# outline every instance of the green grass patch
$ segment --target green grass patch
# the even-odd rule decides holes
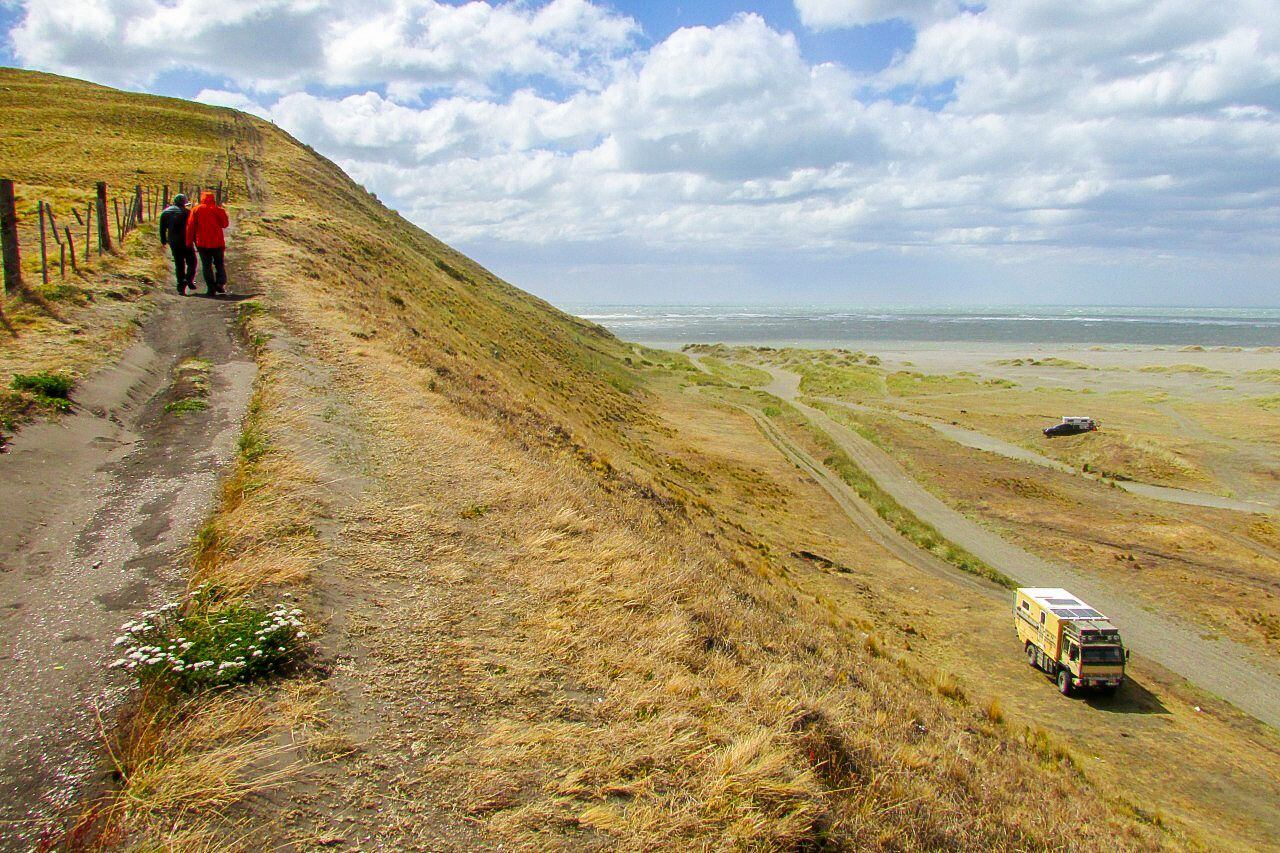
[[[67,400],[74,381],[66,374],[43,371],[33,374],[15,374],[11,381],[11,387],[15,390],[24,391],[39,397]]]
[[[1218,376],[1229,375],[1221,371],[1209,368],[1201,365],[1185,363],[1170,365],[1149,365],[1138,368],[1138,372],[1153,374],[1211,375]]]
[[[207,408],[207,402],[203,399],[199,397],[186,397],[166,404],[165,409],[166,413],[181,415],[192,412],[201,411]]]
[[[796,364],[794,369],[801,377],[800,390],[806,394],[816,396],[828,396],[861,399],[869,397],[882,397],[885,393],[885,380],[882,371],[863,364],[847,364],[837,365],[818,362]]]
[[[964,571],[987,579],[1007,589],[1015,589],[1018,584],[1005,574],[963,548],[949,541],[931,525],[923,521],[886,492],[821,430],[809,424],[808,429],[825,453],[824,465],[834,471],[866,501],[880,517],[911,542]]]
[[[975,379],[962,375],[929,374],[913,371],[897,371],[887,375],[885,379],[887,390],[895,396],[908,396],[928,394],[963,393],[980,390],[981,386]]]
[[[727,362],[715,357],[708,356],[701,358],[701,363],[717,377],[732,385],[754,387],[767,385],[772,381],[772,377],[766,371],[746,365]]]
[[[1076,370],[1088,370],[1093,368],[1081,362],[1052,356],[1041,358],[1034,358],[1030,357],[1022,358],[1003,359],[993,362],[997,365],[1019,367],[1027,366],[1044,367],[1051,367]]]

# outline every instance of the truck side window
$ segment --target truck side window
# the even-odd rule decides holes
[[[1046,616],[1045,612],[1041,611],[1039,615],[1040,619],[1040,623],[1043,624],[1046,622]]]
[[[1076,661],[1079,657],[1079,647],[1072,642],[1069,646],[1069,659],[1072,661]]]
[[[1021,608],[1025,610],[1029,610],[1029,603],[1025,601],[1024,601],[1022,602],[1021,603]]]

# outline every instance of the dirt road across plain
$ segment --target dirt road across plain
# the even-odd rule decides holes
[[[1170,503],[1262,514],[1277,511],[1274,505],[1259,501],[1244,500],[1193,490],[1174,488],[1124,480],[1107,480],[1099,475],[1083,472],[1072,466],[1020,446],[969,428],[909,413],[859,404],[833,398],[820,398],[825,402],[845,407],[852,410],[892,415],[904,420],[928,426],[945,437],[964,446],[1100,482],[1105,481],[1134,494]]]
[[[1121,625],[1127,647],[1163,666],[1273,728],[1280,728],[1280,674],[1276,667],[1248,649],[1225,638],[1204,639],[1194,626],[1170,615],[1162,614],[1136,596],[1063,564],[1044,560],[1010,543],[945,504],[919,484],[887,453],[820,411],[799,401],[799,376],[770,366],[762,366],[774,379],[765,390],[796,407],[829,436],[892,497],[948,538],[1024,586],[1066,587]]]
[[[125,679],[106,670],[120,625],[138,611],[184,589],[183,555],[200,523],[206,518],[221,470],[233,456],[257,366],[232,335],[233,301],[178,295],[165,289],[138,342],[116,364],[88,379],[73,392],[74,414],[27,426],[16,435],[10,453],[0,457],[0,652],[0,835],[4,849],[31,849],[73,799],[100,784],[99,714],[107,720],[128,691]],[[175,369],[183,363],[207,377],[206,409],[179,413],[166,411],[166,405],[196,392],[189,381],[175,381]]]

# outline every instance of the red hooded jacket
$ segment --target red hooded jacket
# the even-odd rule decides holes
[[[229,223],[226,210],[216,205],[214,192],[204,192],[199,205],[192,210],[187,222],[187,242],[199,248],[225,248],[223,230]]]

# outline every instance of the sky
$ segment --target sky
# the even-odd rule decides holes
[[[658,3],[578,0],[448,3],[420,0],[0,0],[0,62],[253,111],[319,149],[401,214],[516,284],[560,304],[1021,304],[1280,306],[1280,4],[1272,0],[1035,0],[819,0]]]

